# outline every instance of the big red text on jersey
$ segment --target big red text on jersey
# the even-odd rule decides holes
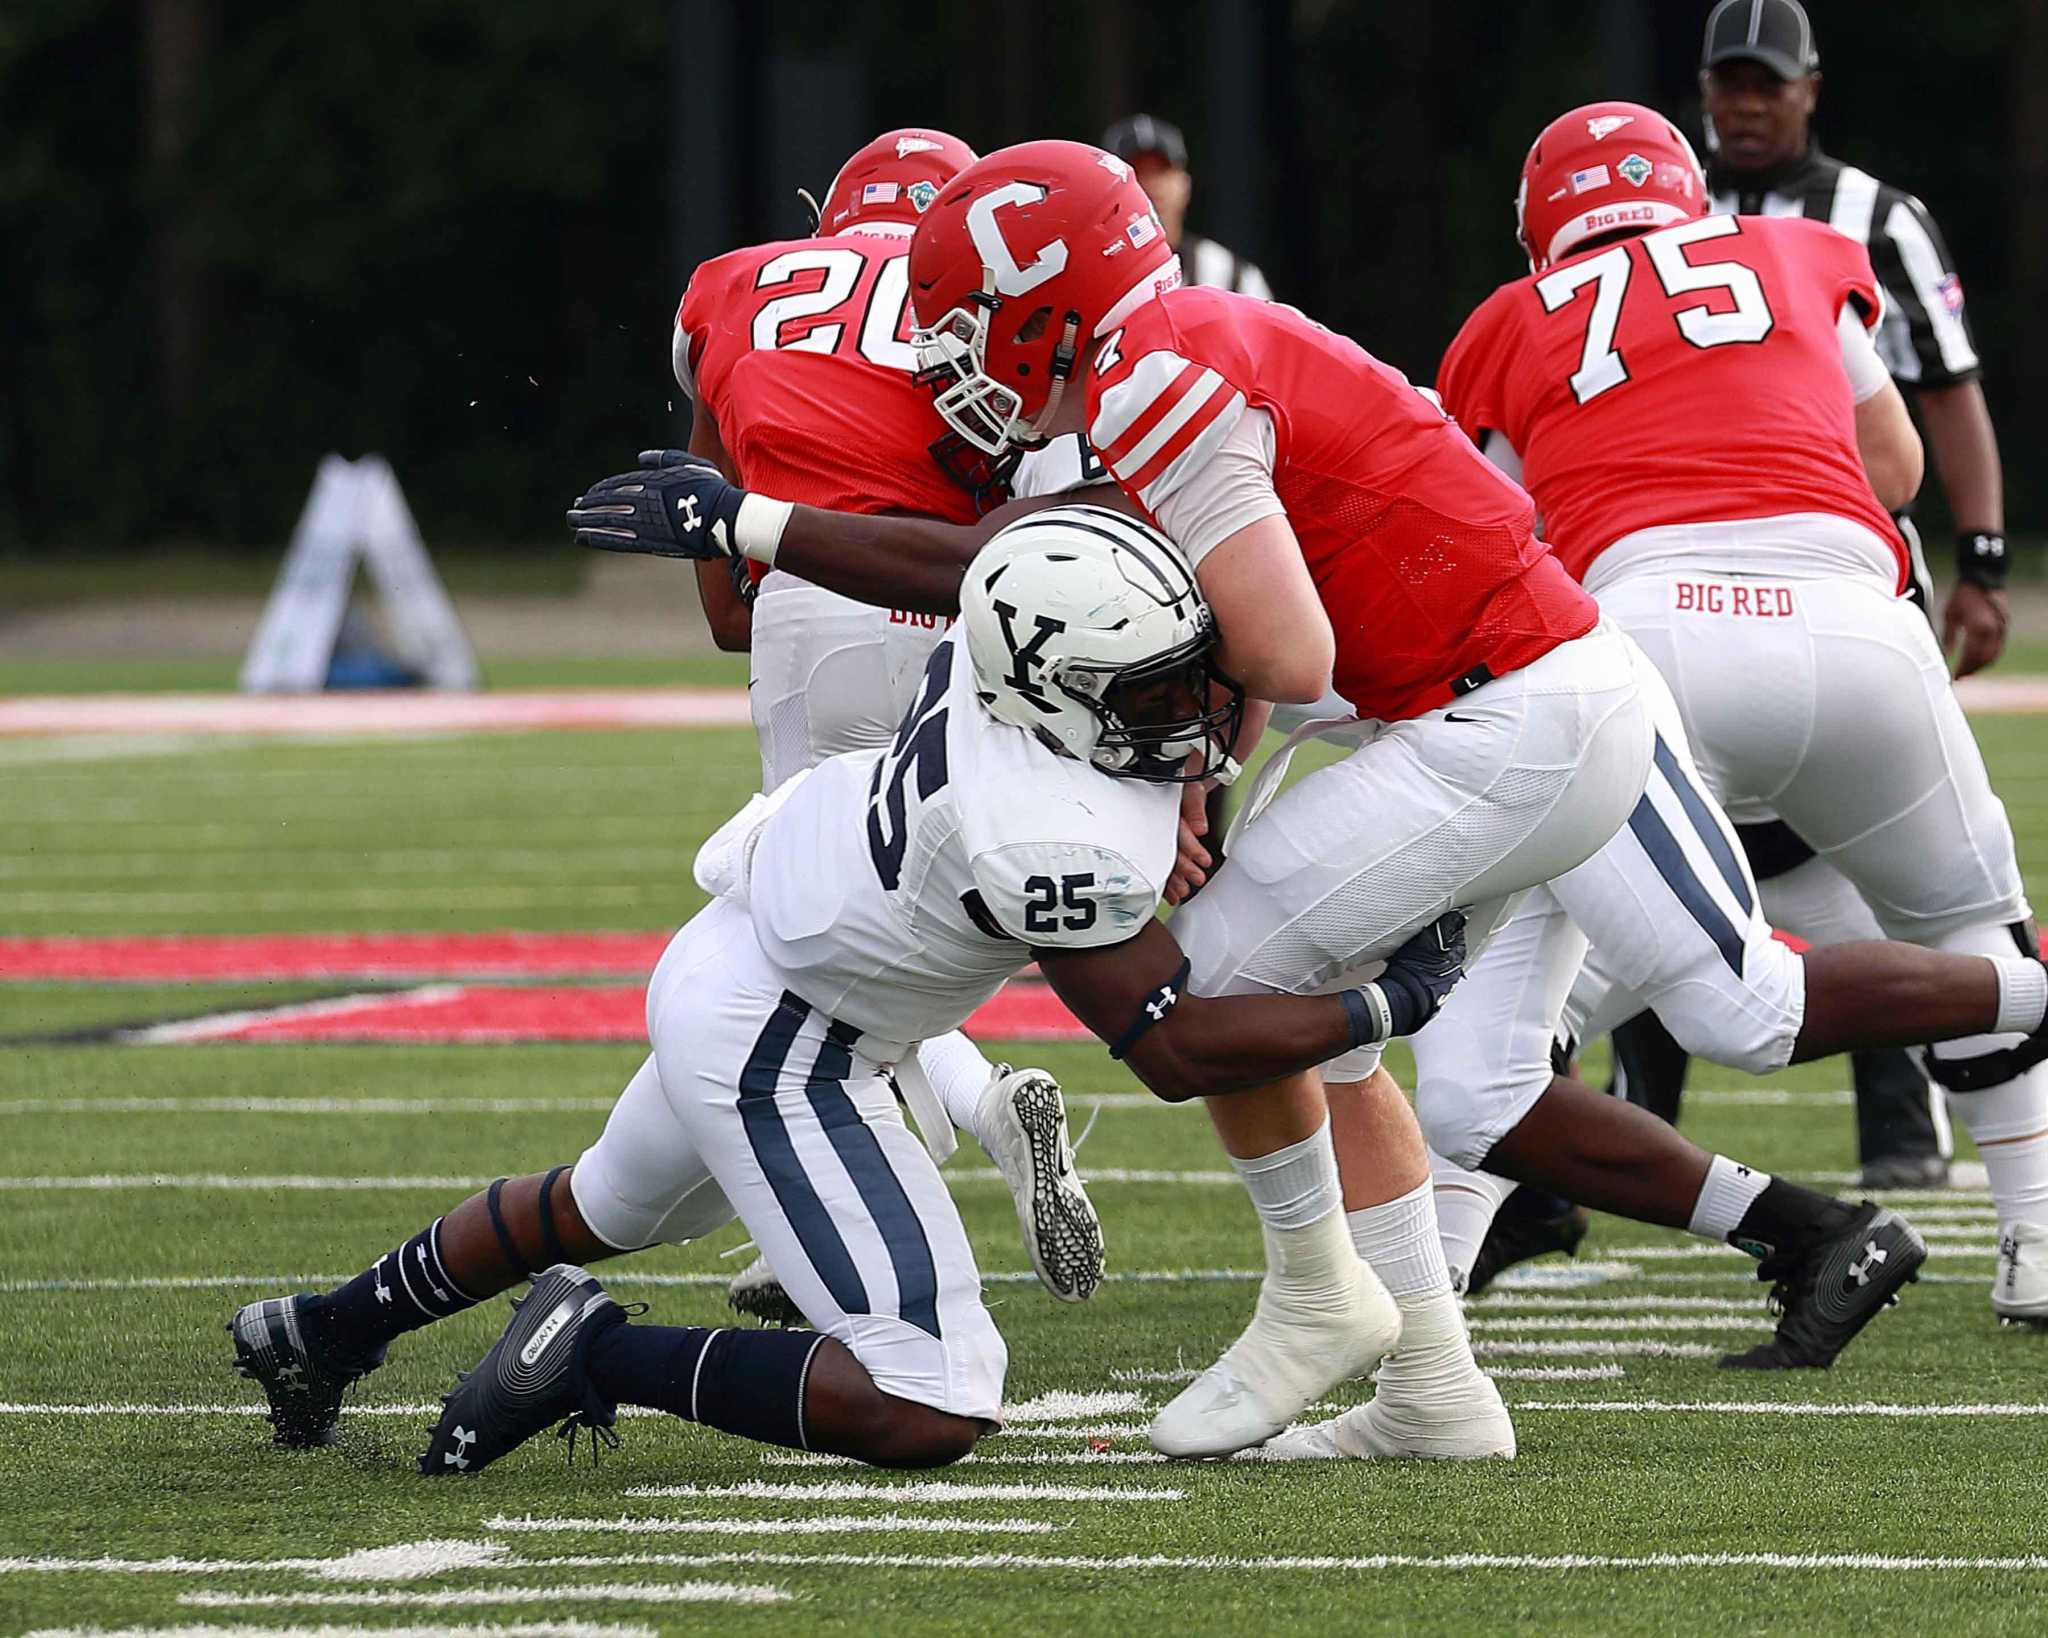
[[[970,496],[929,457],[929,445],[945,433],[928,391],[913,384],[914,356],[908,340],[908,237],[852,233],[750,247],[703,263],[693,276],[676,318],[675,361],[679,383],[714,416],[741,485],[787,500],[850,513],[904,512],[967,524],[977,517]]]
[[[1795,218],[1710,217],[1584,252],[1496,291],[1468,320],[1444,359],[1438,384],[1446,407],[1475,437],[1497,430],[1518,450],[1548,538],[1567,567],[1581,579],[1602,550],[1628,534],[1653,527],[1821,512],[1863,525],[1904,557],[1896,528],[1871,491],[1858,453],[1853,402],[1836,325],[1846,302],[1870,325],[1877,324],[1882,300],[1865,249],[1822,223]]]
[[[1275,427],[1273,484],[1335,630],[1335,689],[1365,717],[1397,721],[1446,704],[1465,688],[1517,669],[1594,625],[1598,610],[1533,535],[1530,499],[1489,465],[1457,428],[1398,373],[1293,309],[1216,289],[1184,288],[1148,301],[1101,348],[1089,387],[1089,438],[1120,485],[1149,510],[1158,508],[1212,456],[1249,406],[1267,411]]]

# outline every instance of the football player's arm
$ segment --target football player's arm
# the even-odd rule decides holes
[[[1915,396],[1936,468],[1958,530],[1958,577],[1943,611],[1942,640],[1944,654],[1954,654],[1956,675],[1964,677],[1995,663],[2002,655],[2011,616],[2003,580],[2005,575],[2003,481],[1999,448],[1980,382],[1975,378],[1937,387],[1922,387]]]
[[[1838,334],[1843,361],[1855,404],[1855,425],[1859,453],[1873,492],[1887,511],[1898,512],[1910,504],[1918,489],[1924,472],[1924,449],[1903,400],[1877,352],[1868,329],[1853,304],[1845,304],[1838,318]]]
[[[1093,948],[1039,949],[1040,971],[1053,991],[1158,1097],[1170,1102],[1242,1092],[1308,1069],[1355,1047],[1376,1044],[1421,1027],[1456,983],[1464,954],[1462,920],[1454,914],[1405,945],[1378,982],[1334,996],[1254,995],[1208,998],[1186,994],[1187,961],[1167,926],[1152,920],[1126,942]]]
[[[751,605],[740,593],[738,575],[745,572],[744,566],[723,560],[695,562],[694,566],[700,601],[715,644],[723,652],[747,652],[751,646]],[[706,404],[694,404],[689,452],[713,461],[726,476],[732,477],[732,466],[721,437],[714,414]]]

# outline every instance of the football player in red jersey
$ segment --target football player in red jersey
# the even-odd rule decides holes
[[[1892,515],[1911,501],[1922,468],[1919,438],[1872,341],[1883,303],[1866,248],[1817,220],[1708,215],[1698,167],[1682,134],[1647,107],[1607,102],[1572,110],[1540,134],[1523,167],[1517,225],[1532,273],[1496,291],[1468,320],[1445,357],[1438,382],[1447,408],[1532,493],[1559,556],[1668,681],[1703,780],[1737,821],[1779,817],[1865,895],[1885,936],[1950,951],[2004,956],[2036,946],[2011,830],[1926,622],[1903,597],[1911,570]],[[2001,1318],[2048,1321],[2048,1067],[1999,1081],[1969,1061],[2012,1043],[1995,1038],[1950,1042],[1927,1061],[1983,1155],[2002,1227],[1992,1306]],[[1584,1038],[1631,1014],[1642,999],[1596,933],[1593,959],[1567,1016]],[[1715,407],[1712,435],[1699,434],[1700,405]]]
[[[928,393],[912,381],[907,256],[913,227],[942,187],[976,158],[956,136],[906,128],[883,133],[847,159],[823,199],[816,237],[746,247],[700,265],[678,310],[671,349],[676,380],[694,404],[691,449],[743,485],[844,512],[909,514],[965,523],[977,518],[976,499],[935,461],[930,446],[947,440]],[[760,745],[764,794],[836,753],[884,744],[892,737],[949,622],[930,612],[863,604],[773,569],[759,579],[750,625],[727,564],[699,563],[699,589],[722,645],[750,648],[750,702]],[[958,1031],[922,1044],[905,1088],[938,1152],[951,1151],[953,1125],[976,1135],[1011,1183],[1030,1260],[1049,1292],[1063,1301],[1084,1301],[1099,1281],[1104,1255],[1100,1224],[1073,1165],[1064,1117],[1034,1141],[1017,1110],[1063,1106],[1058,1087],[1043,1071],[994,1066]],[[734,1281],[734,1304],[773,1319],[796,1312],[763,1262]],[[922,1097],[927,1084],[950,1124]]]
[[[1469,906],[1476,943],[1529,888],[1595,879],[1631,883],[1630,933],[1693,914],[1697,868],[1733,849],[1720,820],[1653,719],[1657,674],[1532,535],[1532,506],[1421,393],[1356,347],[1287,309],[1221,292],[1184,290],[1148,205],[1120,161],[1077,143],[1031,143],[982,160],[942,192],[912,243],[917,342],[942,415],[990,456],[1085,426],[1128,498],[1181,540],[1218,615],[1223,665],[1263,701],[1317,701],[1335,675],[1359,748],[1251,815],[1228,863],[1176,924],[1197,991],[1314,990],[1339,981],[1450,906]],[[1330,1067],[1344,1088],[1342,1196],[1322,1083],[1308,1074],[1211,1110],[1267,1232],[1269,1274],[1248,1332],[1152,1425],[1155,1444],[1176,1454],[1216,1454],[1267,1439],[1334,1382],[1364,1369],[1352,1315],[1367,1259],[1401,1302],[1405,1331],[1372,1407],[1339,1430],[1307,1430],[1292,1454],[1510,1455],[1514,1436],[1496,1390],[1474,1367],[1436,1232],[1427,1161],[1414,1116],[1375,1064],[1347,1057]],[[1474,1018],[1418,1037],[1418,1110],[1437,1147],[1629,1215],[1773,1248],[1788,1309],[1768,1364],[1825,1364],[1916,1268],[1925,1250],[1893,1213],[1850,1208],[1707,1155],[1647,1114],[1549,1076],[1549,1037],[1584,946],[1564,912],[1523,927],[1530,1017]],[[688,555],[736,551],[875,600],[949,608],[975,535],[924,521],[839,518],[734,488],[703,468],[633,471],[593,486],[569,517],[587,545]],[[1775,1059],[1836,1051],[1849,1039],[1916,1040],[1963,1034],[2048,1010],[2042,969],[1880,946],[1832,988],[1769,971],[1783,997],[1737,1013]],[[1708,931],[1660,947],[1659,990],[1700,986],[1712,1011],[1767,928],[1750,915],[1727,947]],[[1819,1292],[1820,1271],[1854,1246],[1885,1251],[1853,1293]],[[1034,646],[1019,630],[1015,663],[1028,675]],[[1618,894],[1588,904],[1622,916]]]

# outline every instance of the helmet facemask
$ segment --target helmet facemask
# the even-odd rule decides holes
[[[1062,692],[1085,707],[1101,725],[1088,759],[1110,776],[1159,783],[1190,783],[1213,777],[1233,777],[1236,766],[1230,754],[1244,720],[1245,690],[1217,669],[1212,658],[1216,640],[1213,624],[1205,618],[1203,631],[1189,641],[1136,667],[1098,667],[1068,660],[1050,680]]]
[[[1026,422],[1023,394],[987,373],[987,346],[993,321],[1006,303],[994,290],[994,270],[984,268],[982,287],[931,325],[914,327],[910,341],[918,356],[917,384],[934,390],[934,407],[961,441],[991,457],[1044,446],[1078,356],[1080,315],[1068,312],[1047,366],[1049,395],[1033,421]],[[1051,317],[1051,309],[1040,307],[1028,316],[1013,341],[1027,345],[1040,339]]]

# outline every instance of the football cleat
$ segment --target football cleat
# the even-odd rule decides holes
[[[2000,1234],[1997,1268],[1992,1289],[1992,1308],[2002,1324],[2025,1324],[2048,1328],[2048,1225],[2017,1223],[2005,1227]]]
[[[1044,1071],[997,1066],[978,1108],[975,1133],[1011,1191],[1030,1262],[1042,1284],[1058,1300],[1077,1303],[1088,1299],[1101,1280],[1106,1259],[1101,1224],[1077,1173],[1063,1096],[1058,1083]]]
[[[287,1448],[313,1448],[336,1443],[341,1402],[349,1386],[383,1362],[384,1349],[352,1358],[339,1358],[310,1344],[304,1314],[307,1294],[261,1300],[242,1307],[225,1326],[234,1343],[236,1372],[264,1388],[275,1445]]]
[[[1769,1303],[1779,1319],[1774,1338],[1719,1361],[1724,1368],[1757,1370],[1830,1367],[1843,1348],[1917,1275],[1927,1256],[1925,1244],[1909,1223],[1890,1210],[1865,1201],[1842,1231],[1797,1251],[1775,1251],[1759,1263],[1758,1278],[1775,1281]]]
[[[1154,1448],[1171,1457],[1222,1457],[1268,1441],[1337,1384],[1364,1374],[1400,1340],[1401,1312],[1376,1275],[1361,1263],[1343,1300],[1313,1309],[1263,1287],[1252,1322],[1224,1354],[1156,1415],[1147,1433]]]
[[[1512,1460],[1518,1451],[1511,1417],[1492,1379],[1479,1372],[1454,1392],[1433,1394],[1426,1400],[1407,1402],[1389,1389],[1383,1368],[1380,1389],[1374,1400],[1323,1422],[1288,1429],[1267,1442],[1258,1453],[1263,1459],[1287,1461],[1324,1459],[1385,1460]]]
[[[513,1316],[501,1336],[472,1371],[460,1374],[455,1390],[442,1398],[443,1409],[418,1465],[423,1475],[434,1476],[479,1471],[551,1425],[570,1436],[573,1454],[575,1431],[587,1428],[595,1438],[615,1444],[616,1407],[600,1397],[590,1385],[583,1364],[591,1337],[626,1320],[625,1312],[587,1270],[560,1263],[537,1276],[525,1301],[513,1301]]]
[[[758,1320],[762,1325],[786,1328],[805,1325],[806,1318],[781,1283],[765,1256],[761,1254],[748,1264],[731,1282],[727,1290],[727,1302],[733,1310]]]
[[[1950,1162],[1937,1154],[1894,1155],[1865,1162],[1859,1174],[1859,1186],[1867,1191],[1914,1190],[1948,1187],[1950,1179]]]
[[[1513,1266],[1558,1252],[1573,1259],[1590,1226],[1590,1216],[1584,1208],[1573,1205],[1565,1213],[1552,1217],[1537,1217],[1508,1212],[1496,1215],[1478,1251],[1464,1288],[1464,1294],[1471,1297],[1485,1290],[1500,1273]]]

